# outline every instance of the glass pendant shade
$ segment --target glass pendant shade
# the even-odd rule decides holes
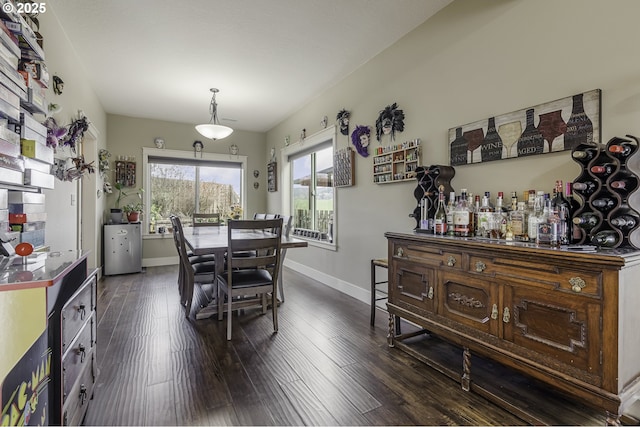
[[[213,94],[210,106],[210,110],[211,118],[210,123],[197,125],[195,127],[198,132],[205,137],[214,140],[226,138],[233,132],[232,128],[219,124],[217,114],[217,109],[216,94],[219,90],[214,88],[210,89]]]
[[[195,126],[196,130],[203,136],[210,139],[216,140],[225,138],[229,136],[233,131],[233,129],[229,127],[213,123],[207,124],[201,124]]]

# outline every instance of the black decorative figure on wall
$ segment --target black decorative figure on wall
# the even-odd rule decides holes
[[[349,133],[349,126],[350,112],[345,109],[343,109],[338,112],[336,119],[338,122],[340,129],[341,134],[346,135],[350,134]]]
[[[389,134],[392,142],[395,140],[395,132],[402,132],[404,129],[404,120],[405,116],[403,110],[398,108],[397,103],[393,103],[392,105],[389,105],[380,111],[378,119],[376,121],[376,132],[377,140],[380,141],[383,134],[385,135]]]

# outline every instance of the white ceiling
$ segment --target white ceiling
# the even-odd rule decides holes
[[[429,18],[453,0],[121,0],[48,0],[49,4],[67,33],[106,112],[114,114],[196,124],[209,122],[210,87],[218,88],[218,115],[222,123],[237,129],[262,132],[267,131]]]

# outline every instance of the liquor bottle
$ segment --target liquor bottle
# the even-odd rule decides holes
[[[571,210],[571,217],[581,206],[580,202],[573,196],[573,184],[570,182],[566,182],[565,185],[565,197],[569,203]]]
[[[582,182],[574,182],[573,185],[573,189],[578,191],[582,193],[585,197],[585,199],[587,198],[597,190],[597,184],[593,181],[586,181]]]
[[[552,204],[559,218],[558,235],[560,244],[570,244],[573,240],[573,236],[571,226],[571,215],[574,213],[568,201],[563,194],[563,180],[557,180],[554,189],[554,197],[552,200]]]
[[[620,237],[618,233],[612,230],[603,230],[596,233],[592,238],[592,243],[597,246],[604,247],[613,248],[618,246],[620,242]]]
[[[557,243],[558,239],[558,229],[559,219],[553,209],[551,200],[546,193],[545,195],[543,212],[539,220],[536,241],[537,244],[545,244],[552,245]]]
[[[477,213],[476,234],[479,237],[489,237],[489,233],[491,221],[491,217],[493,210],[489,203],[489,198],[486,191],[485,194],[482,198],[482,201]]]
[[[470,236],[470,218],[472,214],[468,204],[467,197],[467,189],[461,189],[461,195],[459,201],[454,209],[453,217],[454,231],[455,235],[461,237],[466,237]]]
[[[502,238],[506,235],[508,218],[507,211],[503,204],[503,198],[504,200],[503,192],[498,192],[498,195],[496,199],[496,205],[493,213],[500,213],[500,218],[496,220],[496,216],[494,215],[494,220],[499,222],[499,226],[500,238]]]
[[[587,231],[587,232],[595,227],[600,223],[600,219],[596,214],[589,212],[585,212],[573,218],[573,223]]]
[[[544,137],[535,126],[534,121],[534,109],[528,109],[526,112],[526,126],[517,143],[517,153],[518,157],[522,157],[532,155],[544,153]]]
[[[608,211],[612,209],[612,208],[616,206],[616,200],[610,197],[601,197],[591,201],[591,205],[599,210],[604,211]]]
[[[609,176],[610,175],[614,172],[616,168],[614,164],[610,163],[604,163],[606,164],[592,166],[590,169],[591,172],[604,178]]]
[[[518,240],[524,241],[528,240],[528,230],[526,209],[525,206],[526,206],[524,202],[518,202],[517,209],[513,210],[509,213],[509,221],[511,225],[511,229],[515,239]]]
[[[471,230],[471,234],[472,236],[476,236],[477,235],[478,225],[478,214],[480,207],[480,197],[479,195],[475,195],[474,202],[472,206],[472,213],[473,217]]]
[[[511,203],[509,211],[514,211],[518,209],[518,200],[517,193],[514,191],[512,191],[511,196]]]
[[[632,216],[628,215],[621,215],[610,219],[610,223],[615,226],[622,229],[629,229],[635,227],[636,223],[637,223],[636,219]]]
[[[456,197],[455,192],[451,191],[449,195],[446,214],[447,230],[447,235],[454,235],[454,228],[453,217],[455,205],[455,201]]]
[[[593,144],[593,123],[584,111],[583,94],[573,95],[572,103],[573,101],[572,112],[568,121],[567,122],[567,128],[564,137],[564,150],[573,149],[582,144]]]
[[[434,219],[434,234],[439,235],[447,235],[447,209],[445,203],[444,187],[442,184],[439,188],[438,205],[435,212]]]
[[[538,228],[538,224],[540,223],[543,211],[543,203],[544,191],[538,191],[533,199],[534,200],[533,209],[529,211],[528,224],[528,233],[529,239],[534,241],[537,240]],[[531,195],[530,198],[531,201]]]
[[[495,117],[488,118],[487,132],[481,145],[481,156],[482,162],[502,159],[503,149],[503,143],[500,136],[496,130],[495,121]]]

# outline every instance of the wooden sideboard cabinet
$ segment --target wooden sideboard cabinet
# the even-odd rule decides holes
[[[606,424],[618,426],[622,414],[635,400],[640,388],[640,251],[616,250],[582,253],[521,243],[491,241],[417,234],[387,232],[390,289],[389,292],[389,345],[407,349],[404,335],[395,335],[394,321],[403,318],[448,342],[461,347],[463,354],[459,380],[465,390],[469,390],[473,375],[469,361],[471,352],[490,359],[549,385],[579,401],[606,412]]]

